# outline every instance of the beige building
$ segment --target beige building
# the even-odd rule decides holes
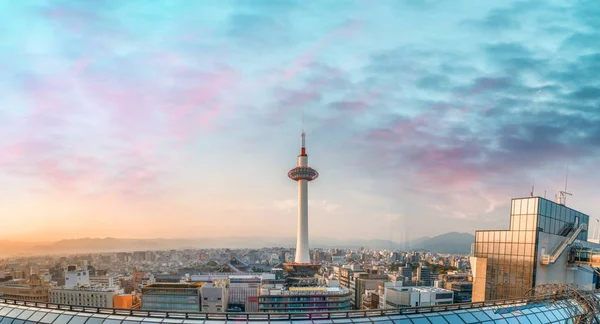
[[[117,286],[118,284],[118,279],[113,276],[103,275],[101,276],[89,276],[89,284],[92,286],[113,287]]]
[[[49,300],[51,303],[64,304],[83,306],[113,308],[114,304],[113,301],[115,295],[123,294],[122,292],[113,288],[81,287],[77,288],[57,288],[49,290]]]
[[[230,281],[229,279],[215,279],[212,283],[208,283],[204,284],[201,288],[201,295],[202,299],[201,306],[201,310],[204,312],[225,312],[228,308],[228,300]]]
[[[30,276],[29,280],[13,280],[0,284],[0,295],[4,298],[8,298],[40,302],[48,302],[50,285],[49,283],[44,281],[38,276],[34,274]]]

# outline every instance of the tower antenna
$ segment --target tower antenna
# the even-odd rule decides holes
[[[560,194],[559,199],[559,204],[565,205],[566,206],[567,195],[572,196],[572,194],[567,191],[568,181],[568,165],[566,168],[565,182],[565,186],[564,191],[560,191],[559,194]]]
[[[569,169],[568,164],[566,168],[565,181],[565,190],[563,191],[567,192],[568,178],[568,173]]]
[[[305,131],[304,123],[304,119],[305,111],[303,107],[302,114],[302,133],[306,132]]]

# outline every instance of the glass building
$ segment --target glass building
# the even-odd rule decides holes
[[[142,287],[142,308],[146,310],[176,311],[189,312],[201,310],[201,301],[200,297],[201,293],[201,287],[203,283],[162,283],[158,284],[152,284]]]
[[[350,292],[346,289],[334,287],[323,288],[317,287],[300,287],[296,288],[290,288],[290,290],[271,290],[271,294],[262,294],[258,296],[259,308],[259,312],[325,312],[347,310],[351,310],[350,299]]]
[[[481,304],[459,304],[442,306],[398,309],[392,310],[353,311],[322,313],[269,313],[187,313],[97,308],[8,300],[0,298],[0,324],[156,324],[163,323],[167,324],[238,323],[328,323],[425,324],[513,323],[578,323],[581,317],[588,315],[577,301],[570,299],[548,300],[531,298],[519,301],[509,301]]]
[[[589,216],[566,206],[540,197],[529,197],[512,199],[509,230],[488,230],[476,231],[476,236],[473,248],[471,262],[474,275],[473,294],[473,301],[493,300],[511,298],[519,298],[527,295],[536,284],[541,284],[540,280],[536,280],[540,271],[548,272],[540,263],[541,254],[550,253],[557,244],[573,233],[573,229],[582,224],[589,225]],[[566,273],[567,269],[561,262],[560,267],[552,265],[554,272],[561,271]],[[587,241],[587,232],[583,231],[576,238],[581,241]],[[562,278],[560,274],[553,274],[554,278]]]

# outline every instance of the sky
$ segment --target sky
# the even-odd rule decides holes
[[[286,174],[295,165],[304,126],[310,163],[321,175],[309,185],[309,220],[311,237],[347,239],[390,239],[398,242],[454,231],[473,233],[477,229],[508,229],[510,199],[534,194],[552,199],[563,188],[568,167],[568,205],[598,218],[600,141],[600,8],[594,0],[565,1],[301,0],[181,0],[99,0],[91,1],[28,0],[0,2],[0,240],[43,241],[89,237],[153,238],[191,238],[241,236],[294,237],[297,223],[297,186]]]

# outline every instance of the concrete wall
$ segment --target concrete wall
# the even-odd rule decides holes
[[[538,242],[538,246],[537,265],[535,281],[536,286],[547,283],[565,283],[579,287],[581,289],[593,289],[593,276],[592,269],[588,267],[585,270],[567,265],[568,260],[569,248],[560,256],[554,264],[546,265],[541,264],[543,253],[549,254],[566,238],[561,236],[540,232]],[[599,245],[589,242],[576,241],[576,243],[582,244],[583,246],[599,248]]]
[[[487,258],[470,257],[470,261],[472,269],[473,275],[473,279],[472,302],[478,302],[485,301],[486,295],[486,287],[487,265]]]
[[[227,310],[228,306],[227,296],[227,292],[228,288],[222,287],[216,287],[211,284],[206,284],[201,287],[202,307],[202,312],[223,312]]]
[[[88,286],[90,285],[89,276],[89,272],[86,270],[79,270],[75,271],[69,271],[65,272],[65,286],[66,288],[70,288],[82,286]]]

